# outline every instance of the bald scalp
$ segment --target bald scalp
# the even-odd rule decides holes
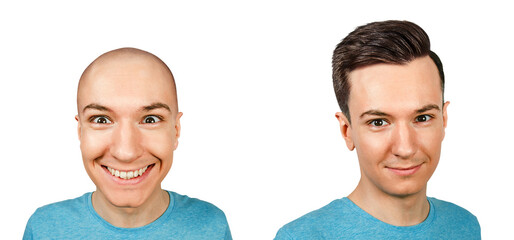
[[[102,74],[102,72],[109,68],[114,68],[123,63],[130,62],[139,62],[142,64],[155,65],[159,66],[159,70],[164,72],[164,73],[171,82],[171,88],[173,99],[173,107],[174,111],[178,112],[178,108],[176,87],[173,75],[169,68],[160,58],[149,52],[135,48],[120,48],[104,53],[97,58],[85,69],[80,78],[77,93],[77,108],[79,105],[80,95],[82,87],[86,82],[90,81],[90,79]]]

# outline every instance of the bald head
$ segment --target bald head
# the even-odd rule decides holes
[[[159,58],[151,53],[135,48],[121,48],[104,53],[96,59],[86,68],[81,77],[79,82],[77,94],[77,103],[79,114],[84,106],[84,99],[92,93],[89,91],[99,88],[103,90],[110,90],[110,93],[115,94],[122,90],[126,93],[141,91],[141,86],[150,85],[159,85],[163,91],[169,92],[168,97],[170,110],[175,113],[178,112],[176,88],[172,73],[166,64]],[[108,96],[102,96],[107,98]]]

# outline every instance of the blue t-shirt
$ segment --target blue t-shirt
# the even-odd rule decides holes
[[[349,198],[344,198],[335,200],[322,208],[309,213],[280,228],[274,240],[327,239],[432,239],[464,239],[468,240],[481,239],[481,231],[477,218],[466,210],[454,204],[433,198],[428,198],[430,209],[428,217],[422,222],[413,226],[396,226],[388,224],[377,219],[366,212],[356,205]]]
[[[116,227],[106,221],[97,214],[92,205],[91,199],[92,193],[87,193],[78,198],[55,203],[38,208],[28,221],[23,239],[120,239],[128,240],[153,239],[175,239],[179,240],[188,239],[232,239],[226,217],[222,211],[210,203],[168,191],[170,198],[170,202],[168,208],[159,218],[147,225],[135,228],[124,228]]]

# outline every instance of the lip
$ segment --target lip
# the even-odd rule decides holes
[[[414,174],[421,168],[422,164],[420,164],[415,166],[406,168],[399,168],[385,167],[389,170],[395,174],[401,176],[409,176]]]
[[[153,169],[155,165],[156,164],[150,164],[147,169],[143,174],[143,175],[130,179],[123,179],[112,175],[109,171],[106,166],[102,166],[103,169],[105,174],[107,175],[106,177],[110,179],[117,184],[122,185],[135,185],[140,183],[146,179]]]

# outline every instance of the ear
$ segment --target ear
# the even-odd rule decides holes
[[[449,101],[448,101],[444,103],[443,106],[443,124],[444,128],[446,128],[448,119],[447,110],[447,108],[450,103]]]
[[[77,116],[76,114],[75,119],[78,123],[77,127],[78,137],[80,141],[81,135],[81,126],[80,121],[78,115]]]
[[[175,127],[176,133],[174,146],[174,150],[176,150],[178,146],[178,138],[179,140],[181,130],[180,119],[183,114],[182,112],[178,112],[178,113],[175,120]]]
[[[340,126],[340,130],[343,137],[349,150],[352,151],[355,147],[352,137],[352,131],[350,123],[346,116],[341,112],[337,112],[335,115],[339,122]]]
[[[442,114],[443,116],[443,120],[442,139],[444,139],[445,135],[445,129],[447,125],[448,120],[447,109],[447,108],[450,103],[449,101],[448,101],[443,104]]]

